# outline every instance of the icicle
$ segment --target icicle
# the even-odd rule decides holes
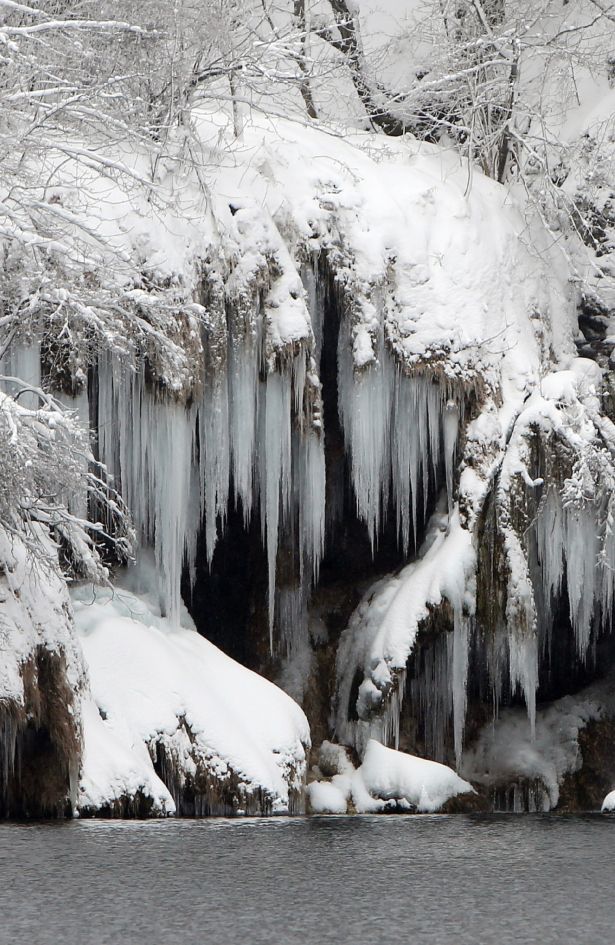
[[[299,585],[282,587],[277,592],[277,625],[287,658],[291,657],[307,637],[308,627],[307,592],[306,586],[300,583]]]
[[[410,520],[412,519],[413,533],[416,537],[417,525],[417,513],[416,508],[419,473],[419,443],[418,432],[422,419],[418,407],[420,387],[414,380],[397,375],[395,389],[395,409],[393,422],[392,445],[393,454],[392,461],[393,494],[396,510],[398,532],[404,552],[408,552],[410,535]]]
[[[454,628],[452,638],[452,671],[451,675],[452,689],[453,725],[456,766],[460,767],[463,749],[463,739],[467,706],[467,688],[469,653],[469,624],[460,607],[454,607]]]
[[[201,509],[191,486],[196,424],[195,410],[158,400],[145,388],[142,374],[129,372],[122,363],[108,355],[101,355],[99,362],[98,428],[100,457],[115,478],[132,513],[143,544],[153,546],[159,578],[160,609],[175,624],[179,624],[181,574],[184,560],[191,566],[201,519]]]
[[[0,709],[0,785],[3,790],[4,800],[6,800],[10,778],[15,768],[17,744],[20,726],[17,720],[8,709],[3,706]]]
[[[429,445],[426,457],[429,463],[429,471],[433,488],[437,487],[438,468],[441,456],[441,434],[443,405],[440,386],[430,381],[421,378],[417,380],[421,388],[421,400],[425,403],[427,416],[427,425],[429,432]],[[424,488],[424,496],[427,500],[428,489]],[[424,517],[428,513],[425,506]],[[425,481],[427,486],[427,478]]]
[[[427,516],[430,485],[436,488],[441,468],[445,468],[450,510],[452,499],[455,455],[459,422],[459,407],[451,400],[444,406],[443,387],[428,377],[411,377],[395,366],[381,335],[377,342],[377,360],[358,370],[354,368],[351,327],[346,319],[341,325],[338,347],[338,385],[340,418],[350,458],[351,473],[359,517],[366,523],[373,551],[383,521],[387,513],[391,486],[400,544],[406,554],[409,549],[411,524],[415,543],[419,525]],[[418,513],[419,489],[422,493],[421,522]]]
[[[591,506],[583,509],[566,508],[566,572],[571,620],[574,631],[578,654],[581,660],[585,661],[589,647],[596,590],[596,581],[598,550],[597,522]]]
[[[232,459],[232,471],[235,501],[241,500],[245,526],[249,522],[253,506],[254,467],[255,463],[259,386],[258,371],[257,340],[255,332],[246,331],[240,342],[231,342],[229,346],[229,406],[230,440]]]
[[[449,516],[453,507],[453,486],[455,459],[459,425],[459,409],[454,401],[449,400],[446,404],[443,414],[443,434],[446,483],[448,502]]]
[[[326,486],[324,445],[322,436],[312,432],[300,437],[298,446],[294,452],[299,454],[299,469],[298,473],[299,491],[298,499],[299,529],[301,560],[301,572],[308,570],[309,577],[315,584],[318,579],[320,563],[324,550],[325,524],[325,508]]]
[[[274,372],[269,374],[264,386],[264,452],[259,456],[261,491],[261,519],[264,539],[267,546],[268,574],[270,648],[273,652],[273,630],[275,607],[275,590],[278,538],[281,510],[282,521],[287,520],[290,506],[291,474],[291,381],[289,376]]]
[[[434,639],[433,644],[420,651],[416,658],[420,661],[420,668],[410,683],[411,717],[423,720],[423,735],[426,753],[429,758],[443,762],[446,760],[445,755],[446,737],[452,710],[451,659],[451,647],[448,634],[441,634]]]
[[[579,659],[585,661],[590,643],[592,624],[595,608],[600,606],[605,597],[602,572],[598,565],[600,546],[600,527],[595,506],[591,504],[581,508],[563,505],[562,497],[556,488],[550,488],[547,494],[535,522],[536,545],[542,577],[542,589],[546,613],[542,615],[542,622],[550,628],[552,623],[551,608],[561,595],[565,572],[571,618]]]
[[[548,491],[535,525],[538,555],[540,560],[545,604],[549,607],[560,596],[563,574],[565,529],[564,514],[560,499],[555,489],[551,488]]]
[[[381,736],[379,740],[384,744],[389,746],[392,744],[396,750],[399,749],[400,723],[404,698],[406,675],[406,669],[398,671],[395,685],[388,698],[382,719],[381,726]]]
[[[306,362],[306,355],[302,349],[293,362],[293,395],[294,411],[300,426],[303,430],[304,413],[303,404],[306,382],[307,369]]]
[[[228,503],[230,459],[229,413],[226,372],[223,372],[212,377],[206,378],[202,400],[198,409],[199,431],[199,465],[201,496],[201,503],[205,517],[205,540],[207,563],[211,565],[217,539],[217,524],[219,519],[223,528]]]
[[[538,664],[537,641],[534,635],[510,632],[508,637],[509,655],[509,669],[511,688],[513,692],[519,687],[524,697],[530,724],[532,740],[535,735],[536,711],[536,692],[538,684]]]
[[[344,430],[350,458],[352,478],[359,517],[365,521],[373,551],[375,547],[383,512],[387,508],[390,476],[390,431],[395,373],[381,340],[379,351],[379,360],[358,372],[354,370],[352,343],[349,326],[345,321],[340,328],[338,351],[338,385],[340,420]]]
[[[493,721],[497,719],[502,700],[503,680],[506,672],[508,672],[509,665],[508,635],[502,620],[487,637],[485,657],[488,677],[492,691],[493,703]]]

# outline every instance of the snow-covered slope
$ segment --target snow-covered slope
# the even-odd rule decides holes
[[[138,799],[155,814],[276,813],[302,810],[301,793],[310,739],[308,723],[300,708],[277,687],[233,661],[196,632],[185,613],[182,627],[173,627],[146,597],[118,587],[111,591],[86,585],[73,593],[75,621],[90,680],[89,693],[83,698],[84,748],[78,808],[89,814],[101,809],[129,812]]]

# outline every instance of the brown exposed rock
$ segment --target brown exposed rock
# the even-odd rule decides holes
[[[65,654],[39,646],[23,667],[24,705],[0,701],[0,816],[22,818],[71,816],[74,805],[81,746],[81,735],[74,708],[74,693],[67,679]]]

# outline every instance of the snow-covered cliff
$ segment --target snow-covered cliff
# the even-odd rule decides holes
[[[498,708],[524,702],[528,741],[544,729],[537,701],[564,695],[609,666],[615,566],[613,518],[615,431],[604,400],[605,378],[597,362],[577,355],[579,288],[571,283],[570,257],[576,247],[530,209],[522,193],[487,179],[449,151],[407,137],[392,139],[252,116],[236,140],[223,113],[202,110],[195,115],[198,151],[186,162],[181,142],[146,187],[148,152],[108,153],[105,168],[45,158],[40,195],[65,221],[64,245],[49,247],[44,279],[28,271],[28,251],[7,249],[6,298],[29,298],[28,316],[12,335],[2,361],[2,372],[51,391],[91,429],[91,454],[74,490],[55,496],[53,518],[23,516],[3,545],[0,795],[6,812],[46,812],[62,803],[88,814],[301,810],[311,733],[305,716],[292,699],[246,666],[277,680],[302,703],[318,739],[333,738],[363,755],[364,789],[373,797],[414,797],[401,767],[398,787],[376,787],[377,742],[460,767],[469,780],[485,784],[486,723]],[[42,764],[39,739],[46,739],[64,766],[52,802],[18,799],[26,767]],[[33,396],[28,423],[45,423],[52,408],[7,379],[0,414],[9,452],[15,404]],[[131,542],[117,538],[119,500],[95,494],[114,486],[134,521],[137,568],[121,564]],[[36,528],[48,563],[37,579],[25,550]],[[59,508],[83,523],[67,557]],[[32,671],[33,660],[54,662],[54,680]],[[550,780],[544,787],[552,804],[558,796]],[[85,474],[96,458],[96,485]],[[70,605],[65,578],[74,584]]]

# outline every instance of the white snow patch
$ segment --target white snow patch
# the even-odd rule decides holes
[[[347,811],[347,801],[346,794],[338,787],[334,783],[325,781],[316,781],[307,786],[307,790],[311,811],[315,813],[345,814]]]

